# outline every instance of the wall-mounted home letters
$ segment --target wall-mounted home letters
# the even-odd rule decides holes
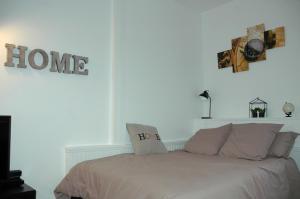
[[[51,65],[49,71],[51,72],[55,72],[69,74],[88,75],[88,69],[85,69],[85,66],[88,62],[88,57],[73,55],[65,53],[60,57],[59,53],[55,51],[50,51],[50,59]],[[5,46],[7,50],[7,61],[3,64],[8,67],[15,67],[15,60],[18,60],[17,68],[27,68],[26,62],[26,52],[28,48],[24,46],[20,46],[16,47],[14,44],[6,44]],[[44,50],[40,49],[35,49],[30,51],[28,55],[28,62],[30,66],[34,69],[39,70],[43,70],[48,66],[49,62],[49,56]],[[41,57],[41,63],[37,63],[35,58],[39,54]],[[71,67],[71,58],[73,60],[73,64]],[[13,52],[17,50],[17,53]]]

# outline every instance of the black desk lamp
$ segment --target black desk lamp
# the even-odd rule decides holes
[[[208,90],[205,90],[204,92],[199,95],[200,96],[204,98],[209,99],[209,116],[207,117],[202,117],[202,119],[211,119],[211,97],[209,95]]]

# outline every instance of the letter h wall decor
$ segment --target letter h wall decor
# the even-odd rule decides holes
[[[232,49],[221,52],[217,54],[218,60],[218,68],[221,69],[229,67],[233,67],[233,73],[235,73],[249,70],[249,63],[259,61],[266,60],[266,50],[274,48],[281,47],[285,46],[285,34],[284,27],[280,27],[270,30],[265,31],[265,27],[263,23],[255,26],[247,28],[247,35],[237,38],[231,40]]]

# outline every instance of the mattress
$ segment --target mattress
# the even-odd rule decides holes
[[[72,197],[80,197],[84,199],[295,199],[300,198],[300,173],[293,159],[289,159],[269,158],[262,161],[255,161],[240,159],[228,158],[217,156],[208,156],[190,153],[182,151],[176,151],[165,154],[142,155],[124,154],[93,160],[83,162],[73,167],[56,188],[54,192],[57,199],[68,199]]]

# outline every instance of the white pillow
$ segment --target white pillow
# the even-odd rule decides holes
[[[157,154],[166,153],[168,152],[166,148],[162,142],[161,141],[156,127],[146,125],[129,123],[125,125],[127,126],[126,127],[130,136],[130,139],[132,143],[135,154],[141,155],[144,154]]]

